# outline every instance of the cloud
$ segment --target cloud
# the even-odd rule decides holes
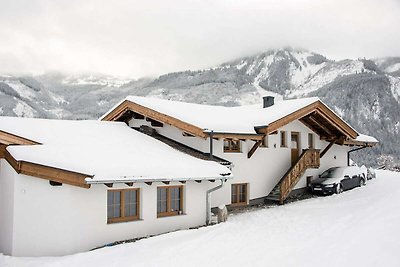
[[[400,3],[396,0],[349,0],[345,1],[331,0],[248,0],[244,1],[222,0],[174,0],[147,1],[51,0],[1,0],[0,19],[0,72],[18,72],[39,73],[52,70],[75,73],[82,72],[98,72],[124,76],[137,77],[153,75],[174,71],[209,67],[241,56],[250,55],[264,50],[286,46],[300,47],[315,51],[334,59],[366,57],[400,56]]]

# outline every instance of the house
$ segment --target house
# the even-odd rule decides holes
[[[224,182],[232,178],[231,171],[219,163],[217,158],[210,160],[199,159],[181,152],[153,138],[132,129],[122,122],[90,121],[77,121],[0,117],[0,253],[16,256],[49,256],[62,255],[85,251],[116,241],[168,232],[207,224],[210,194],[223,186]]]
[[[264,97],[262,104],[236,107],[211,106],[134,96],[129,96],[104,115],[100,120],[111,121],[121,121],[140,131],[150,132],[152,136],[161,140],[179,143],[183,147],[189,147],[211,157],[221,158],[232,163],[232,171],[235,179],[228,181],[228,185],[214,194],[212,200],[213,208],[222,203],[231,207],[261,203],[267,199],[283,203],[289,195],[304,190],[309,182],[324,170],[334,166],[346,166],[354,146],[361,148],[374,146],[378,142],[375,138],[361,134],[356,131],[318,98],[307,98],[279,101],[275,102],[273,97]]]

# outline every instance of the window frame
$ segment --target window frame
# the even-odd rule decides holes
[[[107,190],[107,224],[132,221],[140,220],[140,188],[130,188],[128,189],[117,189]],[[111,192],[120,192],[120,217],[110,218],[108,216],[108,205],[109,207],[108,198],[108,193]],[[127,191],[136,191],[136,215],[134,216],[125,216],[125,192],[129,192]]]
[[[280,147],[288,148],[286,147],[288,147],[287,142],[287,132],[285,131],[280,131]]]
[[[157,214],[157,218],[173,216],[182,215],[183,213],[183,204],[184,198],[183,189],[183,185],[174,185],[170,186],[158,186],[157,189],[157,198],[156,202],[157,206],[156,210]],[[166,212],[158,212],[158,205],[159,201],[158,196],[158,190],[159,188],[163,188],[167,190],[167,197],[166,201],[167,205]],[[171,208],[171,188],[179,188],[179,194],[180,200],[179,207],[179,211],[169,211]]]
[[[315,149],[315,137],[313,133],[308,133],[308,148],[311,149]],[[310,139],[311,136],[311,141]]]
[[[236,184],[231,184],[231,205],[234,206],[240,206],[247,205],[248,201],[248,183],[234,183]],[[245,186],[245,199],[243,202],[239,202],[240,198],[240,186]],[[234,202],[233,196],[233,192],[236,191],[236,199]]]
[[[223,140],[223,152],[226,153],[240,153],[241,151],[241,140],[238,139],[238,140],[226,138],[224,139]],[[227,146],[225,146],[225,142],[228,142],[229,145]],[[237,144],[236,146],[231,143],[236,142],[237,142]],[[236,147],[238,148],[235,148]]]

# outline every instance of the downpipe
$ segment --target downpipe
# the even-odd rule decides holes
[[[224,180],[222,178],[221,180],[221,184],[215,187],[208,190],[207,189],[206,196],[206,224],[209,225],[211,224],[211,193],[222,188],[224,184]]]
[[[347,165],[350,166],[350,153],[353,152],[358,151],[362,149],[365,149],[366,147],[367,146],[362,146],[364,147],[361,147],[351,150],[347,152]]]

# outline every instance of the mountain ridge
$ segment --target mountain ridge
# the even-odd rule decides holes
[[[375,136],[382,142],[369,153],[357,153],[357,160],[371,164],[376,164],[376,158],[381,154],[393,156],[399,163],[400,149],[397,142],[400,126],[400,57],[392,57],[373,59],[360,58],[356,59],[331,60],[324,56],[307,50],[287,48],[266,51],[255,55],[239,58],[208,69],[176,72],[161,75],[157,78],[129,79],[120,79],[103,75],[56,75],[52,74],[30,77],[0,76],[0,115],[42,117],[68,119],[96,119],[127,95],[149,96],[203,104],[233,106],[260,103],[263,95],[273,95],[278,99],[318,96],[334,110],[360,132]]]

